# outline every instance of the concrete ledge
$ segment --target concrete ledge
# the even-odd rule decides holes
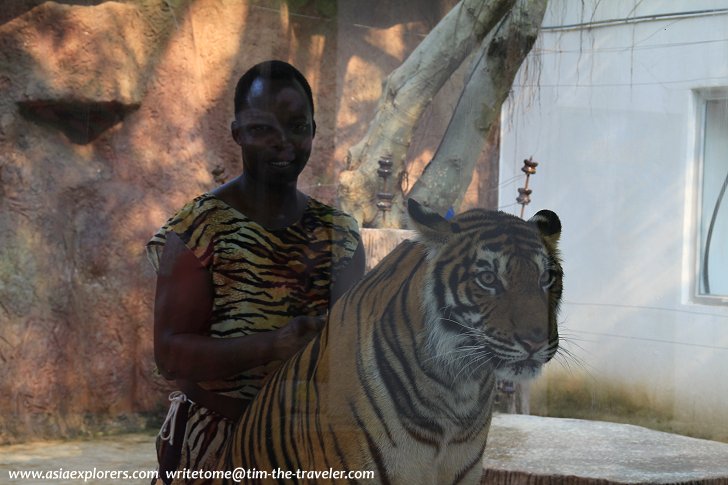
[[[494,415],[483,462],[484,471],[483,484],[502,485],[651,484],[728,484],[728,444],[663,433],[636,426],[603,422],[518,415]]]

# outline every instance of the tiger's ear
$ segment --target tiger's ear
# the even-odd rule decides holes
[[[421,236],[421,241],[425,243],[430,249],[436,248],[447,242],[451,235],[457,231],[455,227],[443,217],[411,198],[408,199],[407,208],[409,216],[409,221],[411,225]]]
[[[529,221],[530,223],[534,223],[545,240],[555,248],[559,240],[562,226],[559,217],[553,212],[549,210],[541,210],[534,215]]]

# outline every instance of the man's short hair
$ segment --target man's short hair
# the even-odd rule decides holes
[[[286,62],[278,60],[270,60],[259,63],[251,68],[241,76],[236,86],[234,100],[234,114],[236,118],[239,113],[247,103],[247,96],[249,95],[252,84],[258,78],[262,78],[268,80],[280,80],[295,81],[299,83],[303,89],[308,99],[310,105],[312,117],[314,113],[314,105],[312,91],[308,82],[302,73],[290,64]]]

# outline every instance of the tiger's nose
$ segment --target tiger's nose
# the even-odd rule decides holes
[[[527,333],[523,335],[516,334],[515,338],[518,343],[522,345],[525,351],[532,354],[547,346],[548,342],[545,331],[539,331],[541,330]]]

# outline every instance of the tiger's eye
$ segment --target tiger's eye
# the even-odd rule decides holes
[[[494,272],[490,271],[485,271],[477,275],[476,280],[479,285],[485,289],[493,289],[498,281],[497,276]]]
[[[556,276],[554,270],[547,270],[542,273],[539,282],[540,285],[544,290],[550,288],[554,284]]]

